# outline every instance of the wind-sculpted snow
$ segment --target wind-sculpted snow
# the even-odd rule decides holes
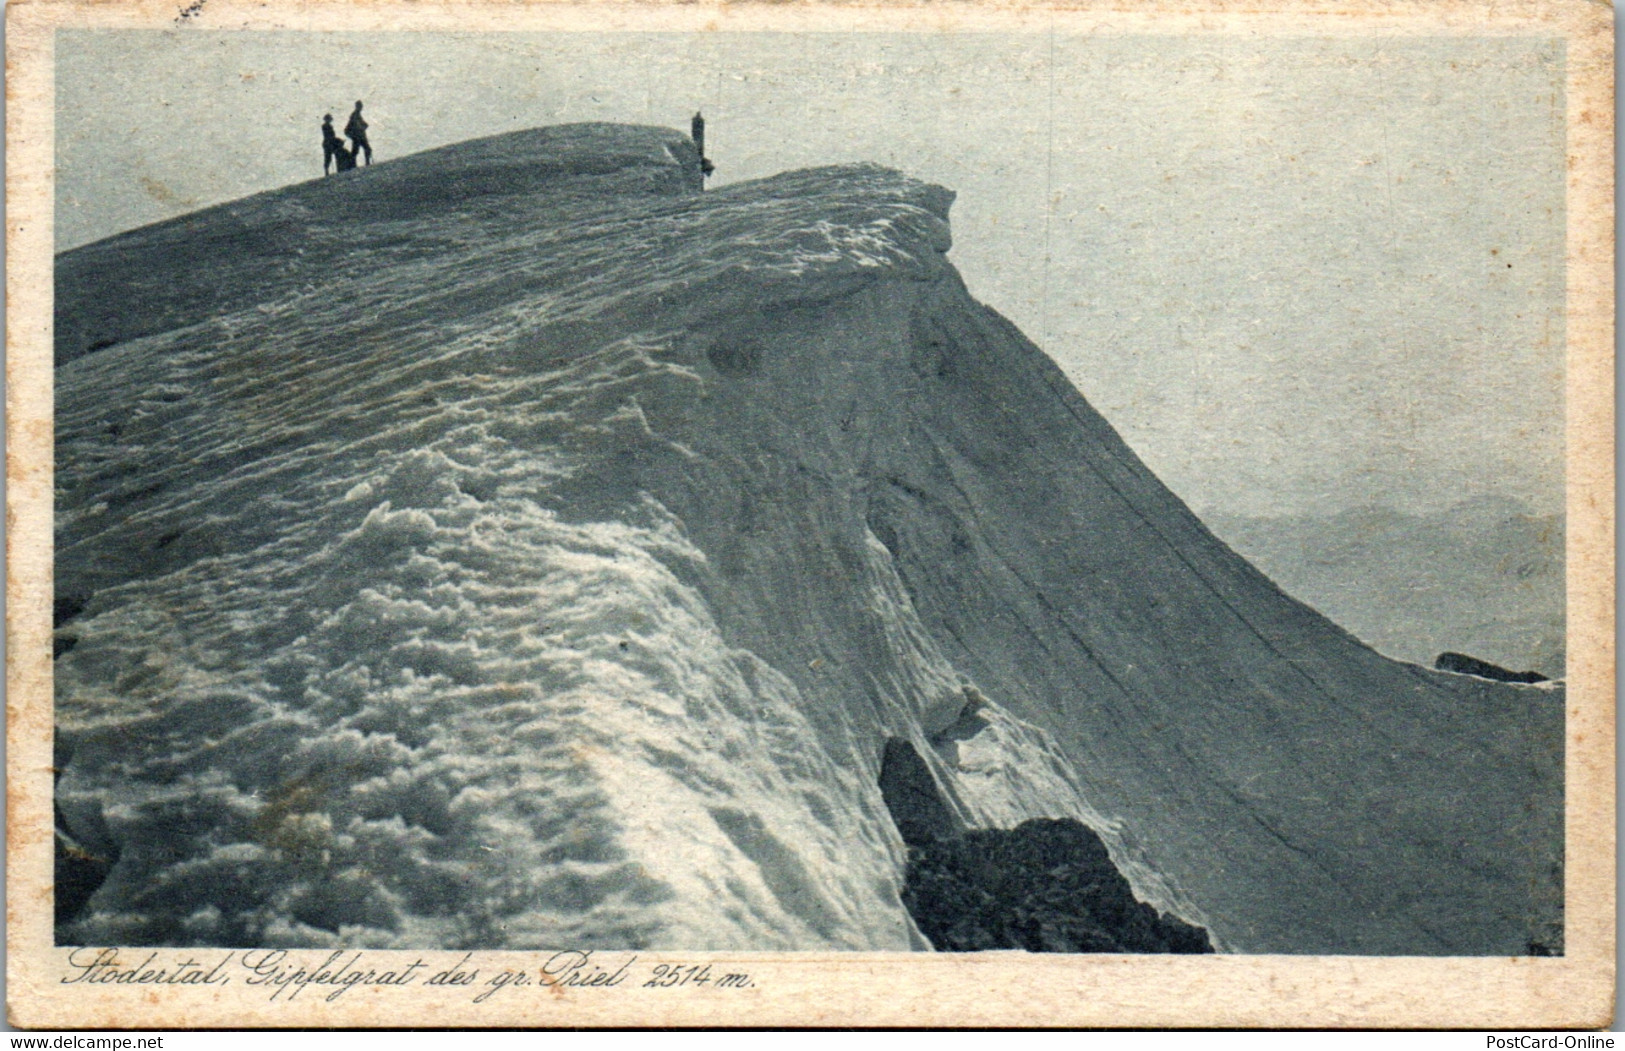
[[[1021,335],[968,297],[947,261],[949,193],[873,166],[813,170],[698,194],[685,139],[661,130],[589,126],[504,137],[269,194],[78,250],[59,259],[57,411],[58,797],[67,834],[117,862],[60,938],[102,943],[904,949],[926,947],[900,899],[908,856],[877,784],[887,740],[912,744],[965,828],[1012,828],[1031,818],[1075,818],[1099,832],[1139,898],[1209,930],[1221,948],[1252,951],[1518,952],[1559,939],[1562,700],[1556,694],[1431,673],[1382,659],[1278,591],[1206,533]],[[277,229],[207,275],[166,287],[148,278],[259,222]],[[539,174],[526,165],[544,143],[565,144]]]

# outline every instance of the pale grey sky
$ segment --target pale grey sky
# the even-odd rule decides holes
[[[1054,358],[1160,476],[1197,509],[1249,515],[1327,511],[1371,503],[1424,512],[1484,493],[1519,497],[1545,512],[1561,509],[1564,177],[1563,44],[1536,38],[1421,39],[999,34],[306,34],[178,30],[57,34],[59,248],[321,173],[319,119],[364,98],[379,159],[479,136],[552,123],[605,119],[685,128],[693,109],[704,108],[718,185],[806,166],[870,159],[955,189],[953,259],[975,295],[1007,315]]]

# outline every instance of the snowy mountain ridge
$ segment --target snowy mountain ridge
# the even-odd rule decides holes
[[[1008,828],[1030,818],[1075,818],[1099,832],[1138,896],[1238,951],[1478,953],[1560,945],[1562,696],[1388,662],[1284,594],[1207,533],[1014,326],[970,298],[948,261],[950,192],[868,165],[798,172],[702,194],[688,139],[665,130],[589,124],[505,135],[251,198],[66,253],[58,259],[57,522],[59,812],[76,841],[117,861],[58,937],[100,943],[908,949],[929,947],[900,901],[908,853],[877,783],[888,741],[909,743],[964,828]]]

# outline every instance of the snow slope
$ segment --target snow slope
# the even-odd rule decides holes
[[[72,836],[118,862],[62,938],[83,942],[892,949],[927,947],[899,900],[906,852],[877,787],[887,739],[913,743],[966,827],[1010,827],[1032,817],[1075,817],[1099,831],[1140,897],[1205,927],[1231,951],[1513,953],[1560,944],[1562,695],[1394,664],[1287,597],[1210,535],[1020,332],[969,297],[947,260],[949,192],[873,166],[807,170],[701,195],[688,140],[662,129],[583,125],[504,135],[262,195],[69,252],[58,258],[57,522],[59,806]]]
[[[1442,651],[1462,651],[1508,667],[1531,668],[1556,679],[1565,673],[1564,517],[1539,514],[1512,498],[1477,498],[1428,515],[1371,507],[1352,509],[1335,514],[1270,518],[1237,516],[1205,517],[1208,526],[1291,594],[1313,606],[1375,648],[1396,658],[1430,665]]]

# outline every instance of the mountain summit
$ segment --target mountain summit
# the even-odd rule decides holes
[[[1147,469],[1038,348],[968,293],[948,260],[950,192],[875,166],[827,167],[700,193],[699,158],[686,136],[661,129],[582,124],[467,143],[248,198],[61,254],[57,273],[57,803],[64,836],[108,863],[57,931],[63,941],[127,944],[906,949],[930,945],[904,903],[932,897],[904,884],[928,860],[941,888],[998,879],[966,845],[990,830],[1030,830],[988,856],[1064,864],[1076,883],[1107,853],[1135,894],[1115,899],[1152,940],[1197,944],[1191,923],[1229,952],[1523,954],[1561,947],[1563,695],[1388,661],[1283,592],[1216,539]]]

